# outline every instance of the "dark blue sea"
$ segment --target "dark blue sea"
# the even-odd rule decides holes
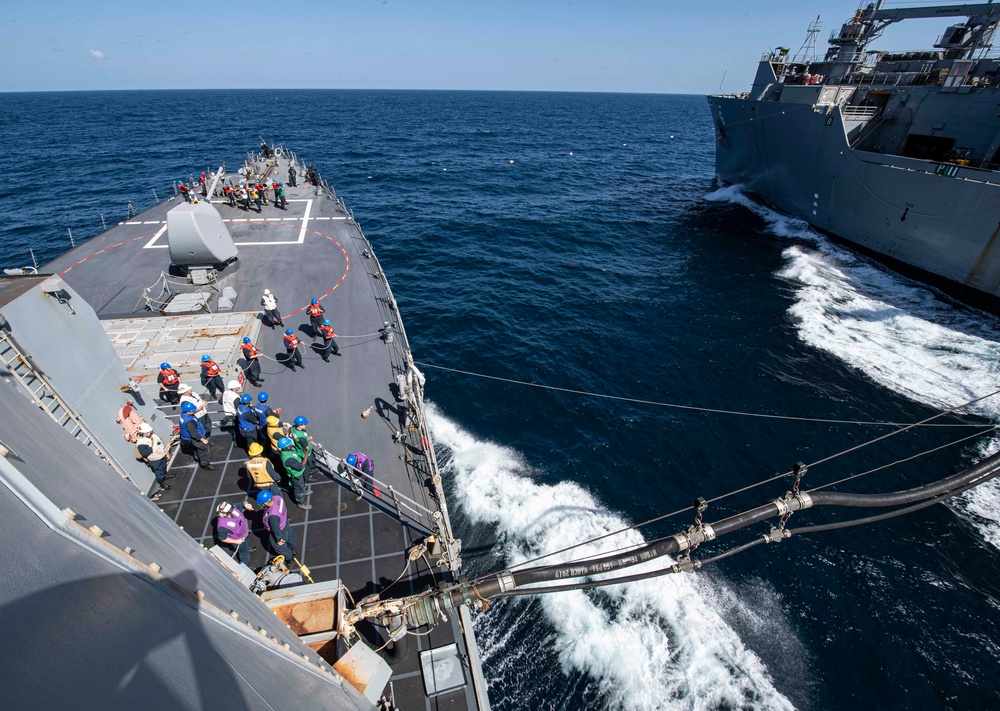
[[[69,248],[68,227],[78,242],[125,218],[129,200],[138,211],[170,193],[171,182],[228,161],[234,168],[263,135],[316,164],[354,213],[378,252],[398,300],[415,356],[428,378],[431,424],[469,574],[482,573],[679,509],[833,455],[893,430],[870,422],[914,422],[999,388],[1000,319],[961,305],[869,261],[714,180],[714,134],[704,96],[553,93],[356,91],[161,91],[157,92],[0,94],[0,124],[6,178],[0,182],[0,267],[42,263]],[[1000,707],[1000,488],[988,485],[951,503],[872,525],[804,536],[747,551],[699,571],[599,590],[501,601],[475,619],[494,709],[971,709]],[[807,489],[882,467],[836,488],[867,493],[910,487],[961,470],[998,447],[993,435],[967,426],[916,429],[809,468]],[[713,502],[704,517],[709,521],[780,496],[791,484],[785,479]],[[592,553],[674,533],[693,522],[689,511],[575,553]],[[683,409],[555,391],[446,371],[432,365],[575,390],[696,408]],[[981,425],[1000,421],[996,397],[939,422]],[[763,525],[701,547],[694,556],[707,556],[767,532]],[[793,515],[790,526],[845,518],[843,511],[815,510]],[[698,408],[798,417],[767,419]]]

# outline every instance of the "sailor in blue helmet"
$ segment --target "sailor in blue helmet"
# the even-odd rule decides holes
[[[352,452],[344,459],[347,465],[354,470],[367,474],[372,474],[374,470],[374,464],[373,459],[360,452]]]
[[[253,405],[254,410],[258,418],[258,433],[261,441],[266,441],[267,418],[271,416],[280,416],[281,412],[281,408],[273,408],[269,402],[269,394],[265,391],[261,391],[257,396],[257,403]]]
[[[285,330],[283,340],[286,350],[286,357],[284,362],[294,373],[297,366],[305,369],[299,349],[301,342],[291,328]]]
[[[164,362],[160,364],[160,369],[157,378],[157,382],[160,386],[160,396],[163,401],[169,404],[178,404],[180,397],[178,390],[180,382],[179,374],[172,367],[169,363]]]
[[[200,466],[205,469],[212,470],[218,469],[218,466],[211,463],[210,452],[210,446],[206,431],[196,415],[197,407],[193,402],[185,402],[181,407],[180,425],[179,430],[182,445],[189,446]]]
[[[201,384],[207,388],[211,399],[216,400],[225,389],[220,367],[208,353],[201,356]]]
[[[290,436],[294,441],[302,461],[306,467],[306,483],[313,481],[314,477],[319,472],[313,445],[313,439],[308,433],[306,429],[308,422],[307,418],[300,415],[295,418],[293,422],[293,426],[290,432]]]
[[[261,368],[259,360],[260,354],[259,350],[248,336],[242,338],[242,344],[241,348],[245,363],[245,373],[248,380],[255,386],[259,386],[265,381],[261,376]]]
[[[323,342],[318,348],[322,358],[325,362],[329,362],[329,357],[332,349],[333,354],[339,357],[341,354],[338,346],[334,338],[336,334],[329,319],[324,319],[319,327],[318,335],[323,339]]]
[[[178,181],[177,189],[180,193],[186,202],[191,202],[190,194],[190,190],[183,181]]]
[[[319,328],[322,323],[325,309],[316,298],[312,298],[310,303],[306,308],[306,312],[309,317],[313,338],[320,338]]]
[[[264,525],[269,533],[269,543],[274,555],[283,555],[287,561],[291,561],[295,556],[295,550],[296,540],[294,531],[289,520],[287,506],[280,494],[274,495],[268,490],[257,493],[256,503],[262,508]]]
[[[286,209],[287,203],[285,190],[282,183],[278,182],[278,187],[276,193],[276,199],[275,204],[282,209]]]
[[[294,441],[288,437],[280,437],[277,442],[280,457],[291,487],[294,502],[302,509],[307,510],[312,506],[306,502],[307,497],[312,493],[312,489],[306,487],[305,480],[306,464]]]
[[[243,438],[247,448],[253,443],[259,443],[260,441],[258,429],[260,424],[257,413],[252,405],[252,397],[248,394],[243,394],[240,399],[240,403],[237,407],[237,426],[239,433]]]

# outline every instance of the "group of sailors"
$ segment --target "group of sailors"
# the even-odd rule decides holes
[[[290,422],[281,422],[282,408],[273,405],[266,391],[258,392],[255,400],[249,393],[241,393],[242,383],[236,379],[224,384],[220,367],[209,354],[201,357],[201,383],[214,401],[220,392],[224,418],[220,425],[231,429],[235,441],[246,450],[248,458],[244,466],[248,475],[247,497],[241,508],[228,502],[219,504],[217,524],[219,542],[234,551],[239,562],[249,563],[248,537],[251,529],[247,516],[260,511],[272,554],[294,560],[296,540],[289,523],[288,511],[281,487],[282,477],[276,465],[280,465],[291,502],[304,511],[313,508],[308,500],[312,492],[310,484],[319,473],[317,458],[322,453],[307,431],[308,419],[300,414]],[[179,436],[182,449],[191,452],[200,467],[209,470],[219,469],[212,463],[210,439],[213,427],[206,399],[192,389],[169,363],[163,362],[157,377],[163,402],[180,406]],[[171,487],[164,482],[171,475],[166,472],[169,452],[149,426],[146,432],[141,427],[135,453],[150,466],[160,486],[154,500]],[[247,379],[255,385],[263,385],[259,362],[260,352],[249,337],[243,337],[242,349]],[[374,470],[374,461],[362,452],[350,452],[339,466],[341,476],[347,476],[348,470],[371,475]],[[326,326],[332,343],[333,332],[317,299],[312,299],[309,312],[315,333],[323,334]],[[289,328],[284,337],[294,334]]]
[[[228,179],[223,182],[222,191],[230,206],[235,207],[239,204],[243,209],[249,211],[251,202],[255,205],[256,212],[260,213],[263,205],[268,205],[268,190],[273,191],[273,205],[283,210],[287,207],[286,195],[283,183],[273,179],[270,183],[265,179],[242,180],[235,186]]]

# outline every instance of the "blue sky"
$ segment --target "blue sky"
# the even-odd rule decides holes
[[[778,44],[798,49],[810,21],[821,15],[820,49],[826,49],[825,38],[855,11],[857,0],[802,2],[711,0],[604,0],[495,0],[491,2],[440,0],[361,0],[316,2],[312,0],[174,2],[110,1],[73,2],[20,0],[0,14],[0,44],[7,68],[0,75],[0,91],[204,88],[347,88],[472,89],[707,93],[716,91],[725,72],[724,91],[748,89],[761,53]],[[940,20],[909,23],[886,33],[887,47],[903,49],[927,48],[948,23]]]

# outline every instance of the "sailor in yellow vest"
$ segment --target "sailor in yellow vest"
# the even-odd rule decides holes
[[[267,433],[268,440],[270,443],[272,452],[278,452],[279,448],[277,443],[280,438],[288,436],[288,425],[280,422],[279,418],[274,415],[266,417]]]
[[[280,493],[277,484],[279,478],[270,460],[263,455],[264,449],[259,443],[253,442],[249,445],[248,452],[250,458],[244,463],[250,480],[248,490],[248,500],[253,501],[260,491],[269,491],[276,496]]]

